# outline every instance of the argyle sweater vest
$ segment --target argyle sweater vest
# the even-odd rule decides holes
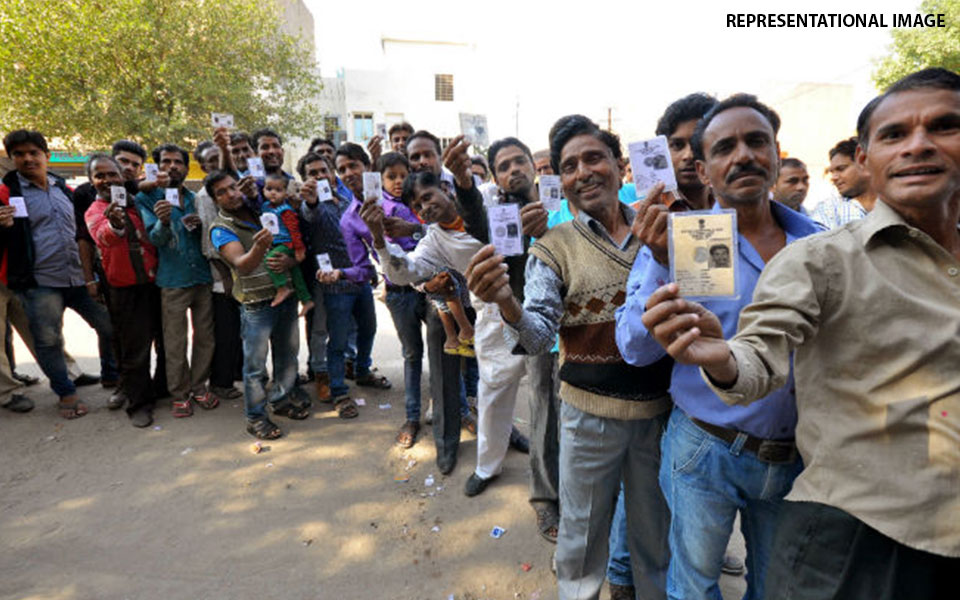
[[[615,336],[615,310],[625,302],[626,282],[641,243],[634,237],[623,250],[615,247],[606,239],[596,234],[587,224],[576,219],[552,228],[530,248],[529,252],[554,271],[564,283],[564,311],[560,325],[560,372],[562,400],[583,411],[597,416],[627,420],[649,418],[669,410],[671,403],[668,392],[671,369],[658,363],[645,367],[635,367],[626,363],[617,348]]]

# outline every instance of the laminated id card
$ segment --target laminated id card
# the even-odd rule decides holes
[[[709,211],[671,212],[668,217],[668,247],[671,279],[676,282],[683,297],[692,300],[737,300],[740,295],[737,273],[738,241],[736,223],[736,210],[725,209],[718,212]]]

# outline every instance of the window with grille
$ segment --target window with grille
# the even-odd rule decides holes
[[[453,79],[453,74],[435,74],[435,101],[447,101],[451,102],[454,100]]]

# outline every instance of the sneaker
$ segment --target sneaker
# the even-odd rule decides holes
[[[193,416],[193,410],[192,403],[189,397],[182,399],[172,401],[172,416],[175,418],[181,418]]]
[[[496,476],[491,477],[486,479],[479,477],[476,473],[472,473],[466,482],[464,492],[466,496],[471,497],[475,496],[483,492],[492,480],[496,478]]]
[[[84,373],[83,373],[72,381],[76,387],[80,387],[92,385],[96,384],[100,382],[100,377]]]
[[[118,410],[124,406],[128,399],[126,395],[122,390],[118,390],[108,398],[106,405],[109,410]]]
[[[518,431],[517,427],[512,427],[509,440],[509,446],[518,451],[525,454],[529,454],[529,439]]]
[[[5,403],[1,405],[4,409],[17,413],[24,413],[28,412],[34,408],[34,402],[25,396],[20,394],[11,394],[10,399]]]
[[[25,386],[32,386],[37,384],[41,381],[39,378],[17,372],[13,372],[12,375],[13,378]]]

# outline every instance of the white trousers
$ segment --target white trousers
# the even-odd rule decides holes
[[[504,336],[504,325],[497,306],[477,302],[474,307],[479,306],[475,328],[475,344],[479,373],[478,398],[478,442],[476,476],[486,479],[501,473],[502,463],[508,449],[513,416],[519,384],[526,371],[525,355],[514,355]]]

